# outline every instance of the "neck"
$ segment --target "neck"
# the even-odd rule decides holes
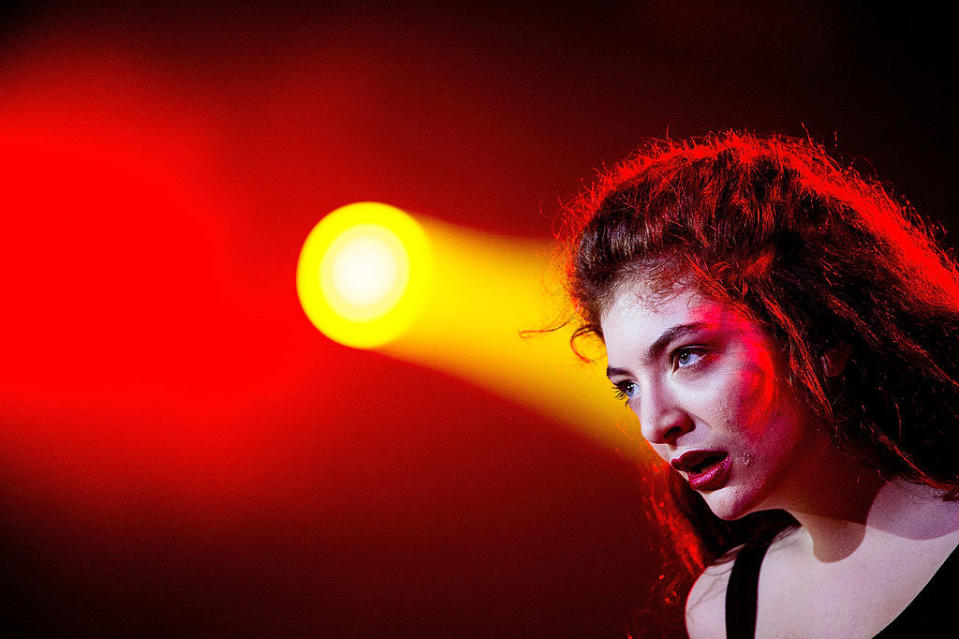
[[[821,465],[815,476],[818,480],[815,487],[806,482],[805,489],[786,509],[798,522],[809,541],[812,552],[818,561],[827,562],[837,561],[849,555],[862,543],[870,523],[870,512],[875,501],[885,484],[875,471],[855,464],[834,464]]]
[[[836,464],[816,489],[817,498],[800,501],[785,509],[799,522],[812,554],[818,562],[829,563],[845,559],[865,543],[877,540],[926,540],[959,533],[959,502],[944,502],[939,492],[928,486],[914,484],[901,480],[883,481],[875,470],[856,464]]]

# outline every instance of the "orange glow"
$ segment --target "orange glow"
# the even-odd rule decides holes
[[[635,416],[616,400],[604,373],[606,363],[600,346],[596,350],[597,361],[585,364],[572,353],[569,342],[571,325],[554,331],[534,332],[554,324],[567,313],[566,298],[550,259],[553,249],[550,241],[513,238],[488,234],[426,218],[420,219],[431,241],[437,267],[431,296],[417,321],[399,338],[381,349],[388,354],[427,365],[462,378],[563,423],[608,448],[616,449],[626,457],[645,458],[649,450],[639,437]],[[531,330],[535,333],[525,339],[521,333]]]

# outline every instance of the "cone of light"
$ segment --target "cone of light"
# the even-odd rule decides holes
[[[534,332],[555,324],[565,304],[558,278],[550,265],[551,246],[548,242],[495,236],[421,217],[415,219],[393,207],[375,203],[359,203],[338,209],[321,220],[308,237],[301,252],[297,275],[298,293],[307,316],[326,336],[348,346],[367,348],[453,374],[564,423],[602,443],[631,456],[643,454],[635,418],[616,401],[604,374],[605,360],[585,364],[572,353],[569,343],[570,329]],[[533,329],[533,335],[525,338],[520,333]]]

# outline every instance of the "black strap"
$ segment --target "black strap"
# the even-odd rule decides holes
[[[755,634],[759,574],[763,558],[769,546],[768,542],[757,546],[747,544],[738,553],[734,562],[727,587],[725,602],[726,639],[753,639]]]
[[[943,622],[951,623],[956,594],[956,587],[959,582],[959,548],[956,548],[926,585],[900,615],[882,630],[874,639],[886,639],[918,637],[931,637],[940,634]]]

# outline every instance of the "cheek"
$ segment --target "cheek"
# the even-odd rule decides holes
[[[735,370],[727,377],[727,384],[722,395],[724,423],[727,429],[737,430],[753,439],[761,439],[776,422],[780,399],[774,376],[763,366],[750,363]]]
[[[647,442],[649,446],[663,461],[668,463],[671,458],[671,454],[667,445],[661,444],[654,444]]]

